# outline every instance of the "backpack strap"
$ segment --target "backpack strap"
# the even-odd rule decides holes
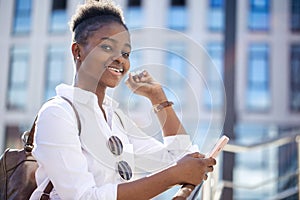
[[[22,137],[25,142],[24,149],[27,152],[32,152],[33,147],[33,143],[35,128],[36,123],[38,116],[38,114],[35,118],[35,119],[30,130],[25,132]],[[75,107],[71,101],[65,97],[61,96],[60,97],[69,103],[73,110],[76,116],[77,123],[78,129],[78,134],[80,137],[81,131],[81,123],[77,109]],[[49,101],[54,99],[57,97],[54,97],[48,100]]]
[[[77,122],[78,130],[78,134],[80,137],[81,133],[81,123],[80,119],[79,114],[73,103],[68,99],[68,98],[61,96],[60,97],[69,103],[73,109],[74,113],[75,113]]]
[[[50,198],[50,192],[52,191],[53,187],[53,185],[51,181],[50,180],[43,192],[40,198],[40,200],[49,200]]]
[[[38,116],[39,115],[37,115],[30,130],[31,131],[26,131],[23,135],[23,140],[25,140],[24,150],[29,153],[31,153],[33,148],[33,142],[35,130],[36,123]],[[78,112],[72,102],[68,99],[66,97],[60,96],[63,99],[70,104],[76,116],[78,129],[78,134],[80,137],[81,131],[81,123]],[[46,200],[50,199],[50,192],[52,191],[53,187],[53,185],[51,181],[49,181],[40,198],[40,200]],[[48,100],[49,101],[56,98],[57,97],[54,97]],[[27,140],[26,138],[27,136]]]
[[[121,115],[117,113],[119,112],[114,111],[114,112],[118,118],[120,123],[124,130],[125,130],[125,128],[122,120],[120,116]]]

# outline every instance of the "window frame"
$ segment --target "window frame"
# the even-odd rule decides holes
[[[271,85],[270,58],[270,46],[266,43],[251,43],[248,47],[248,61],[246,73],[247,73],[246,88],[246,109],[251,112],[267,112],[270,110],[272,102],[271,95]],[[265,72],[266,76],[264,81],[258,83],[254,83],[255,79],[253,80],[251,76],[251,72],[250,71],[254,69],[250,68],[253,66],[253,62],[255,62],[255,60],[263,60],[265,64],[264,66],[266,67]],[[251,93],[254,91],[264,93],[265,93],[266,97],[267,104],[264,106],[254,105],[251,99]],[[263,48],[266,50],[263,52],[252,52],[253,47],[254,48]],[[260,58],[263,57],[263,59]]]

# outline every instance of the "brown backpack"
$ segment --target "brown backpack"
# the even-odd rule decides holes
[[[26,131],[22,136],[22,138],[25,144],[23,149],[6,149],[4,153],[0,156],[0,200],[28,200],[33,192],[37,186],[35,178],[35,172],[38,166],[37,162],[33,157],[31,152],[33,148],[33,141],[35,129],[36,117],[30,131]],[[44,190],[42,195],[40,199],[45,200],[49,199],[49,195],[53,188],[51,181],[50,181]],[[81,125],[78,113],[71,101],[64,97],[60,97],[65,100],[70,104],[74,111],[77,119],[78,130],[80,136],[81,129]]]

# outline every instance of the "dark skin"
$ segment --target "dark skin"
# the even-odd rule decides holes
[[[102,106],[105,93],[107,87],[115,88],[130,69],[129,55],[131,50],[129,33],[126,30],[123,25],[116,23],[109,23],[104,25],[92,34],[84,45],[76,43],[72,44],[72,51],[76,66],[76,75],[74,85],[76,87],[93,92],[97,95],[99,106],[105,117],[106,115]],[[207,173],[213,171],[213,167],[216,163],[215,159],[211,158],[205,158],[201,153],[193,153],[183,157],[173,166],[147,177],[130,182],[118,184],[117,200],[128,199],[150,199],[177,184],[188,183],[196,185],[207,179]],[[160,84],[154,80],[146,70],[141,73],[133,76],[130,74],[126,82],[127,86],[137,94],[148,98],[153,104],[157,104],[167,100],[166,96]],[[170,136],[178,134],[187,134],[172,107],[170,106],[156,114],[162,126],[164,136]]]

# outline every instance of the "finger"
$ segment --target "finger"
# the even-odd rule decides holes
[[[138,74],[134,73],[134,75],[132,75],[133,81],[135,82],[139,82],[139,78]]]
[[[205,180],[207,180],[208,176],[206,173],[203,178]]]
[[[137,74],[138,72],[138,77],[141,78],[144,76],[143,71],[138,71]]]
[[[136,73],[136,77],[137,75],[136,80],[138,80],[140,82],[149,82],[151,81],[151,77],[147,71],[145,70],[141,71],[137,71]]]
[[[128,76],[128,81],[130,82],[134,82],[133,77],[133,72],[130,72]]]
[[[206,171],[208,172],[212,172],[214,168],[212,167],[214,166],[209,166]]]
[[[204,158],[204,155],[199,153],[200,152],[193,152],[195,153],[187,154],[190,156],[194,158]]]
[[[206,158],[205,161],[207,166],[211,166],[216,165],[216,160],[213,158]]]
[[[134,82],[132,73],[129,73],[128,78],[125,83],[126,84],[128,88],[133,89],[135,88],[135,80]]]

